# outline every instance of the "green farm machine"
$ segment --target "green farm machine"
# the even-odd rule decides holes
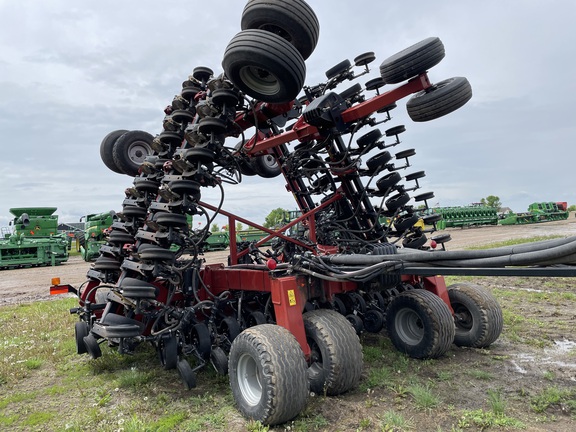
[[[68,260],[68,241],[65,234],[58,233],[58,216],[54,215],[56,207],[29,207],[27,208],[11,208],[10,213],[16,217],[9,223],[13,227],[11,232],[3,233],[3,237],[0,241],[0,269],[30,266],[58,265]]]
[[[567,219],[569,215],[566,202],[537,202],[529,205],[527,213],[513,213],[511,212],[498,222],[500,225],[508,225],[525,224],[563,220]]]
[[[462,227],[488,225],[498,225],[498,218],[497,209],[493,207],[478,205],[470,205],[472,206],[444,207],[437,207],[429,210],[433,213],[438,214],[442,216],[442,219],[437,224],[438,229],[443,229],[449,227]]]
[[[84,231],[78,238],[78,248],[81,253],[82,258],[86,261],[94,261],[100,254],[100,247],[106,243],[105,234],[110,227],[117,218],[115,211],[103,212],[105,213],[87,215],[81,218],[81,222],[84,221]]]

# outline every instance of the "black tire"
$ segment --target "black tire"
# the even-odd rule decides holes
[[[445,234],[440,234],[435,236],[431,238],[432,241],[433,239],[436,243],[441,244],[445,243],[451,240],[451,235],[448,233],[443,233]]]
[[[363,332],[364,328],[364,325],[362,320],[358,315],[352,314],[347,314],[346,317],[347,321],[351,324],[356,334],[359,335]]]
[[[394,212],[401,207],[405,205],[409,202],[410,198],[408,194],[406,193],[398,193],[386,200],[385,203],[389,211]]]
[[[242,331],[238,322],[235,318],[231,317],[225,317],[221,322],[219,326],[219,333],[226,336],[231,344],[240,333]]]
[[[329,69],[325,72],[326,77],[330,80],[330,79],[334,78],[343,73],[348,71],[349,70],[351,66],[351,62],[347,59],[345,59]]]
[[[415,149],[408,149],[403,151],[402,151],[395,154],[395,158],[399,160],[400,159],[405,159],[409,157],[414,156],[416,153]]]
[[[454,77],[440,82],[427,89],[415,94],[407,101],[406,105],[407,111],[411,119],[416,122],[424,122],[436,119],[454,111],[466,104],[472,98],[472,90],[469,81],[463,77]]]
[[[111,132],[105,136],[101,143],[100,148],[100,155],[102,160],[106,167],[116,173],[123,174],[123,172],[116,164],[113,157],[113,149],[116,142],[124,133],[128,132],[128,130],[117,130]]]
[[[386,191],[394,186],[399,183],[401,179],[401,175],[396,171],[394,171],[380,178],[376,183],[377,188],[381,191]]]
[[[387,137],[396,136],[406,131],[406,129],[404,125],[400,125],[393,127],[386,130],[385,133],[385,134]]]
[[[406,175],[405,178],[406,181],[410,181],[425,177],[425,171],[420,171],[416,172]]]
[[[419,42],[403,50],[384,60],[380,66],[380,73],[382,77],[387,84],[396,84],[425,72],[437,64],[444,58],[445,54],[444,46],[438,37],[430,37]]]
[[[356,83],[356,84],[350,87],[339,94],[342,99],[345,100],[349,100],[360,93],[362,90],[362,86],[358,83]]]
[[[337,395],[355,388],[359,382],[362,371],[362,349],[357,334],[346,318],[334,311],[327,309],[321,309],[308,312],[303,315],[306,336],[312,352],[308,374],[311,390],[317,394]]]
[[[180,377],[186,389],[190,390],[196,387],[196,375],[192,368],[187,360],[183,359],[177,362],[177,370]]]
[[[305,60],[311,55],[315,48],[319,37],[319,22],[312,8],[304,0],[250,0],[246,5],[242,14],[241,25],[241,30],[256,29],[268,31],[281,37],[294,46]]]
[[[367,160],[366,163],[368,170],[372,171],[376,171],[383,168],[392,158],[388,151],[384,151]]]
[[[210,361],[218,375],[226,375],[228,372],[228,358],[226,354],[222,348],[218,347],[214,347],[210,353]]]
[[[86,343],[85,345],[84,339],[89,333],[89,327],[87,322],[83,321],[75,322],[75,340],[76,344],[77,354],[82,354],[87,353]]]
[[[304,60],[298,51],[281,37],[263,30],[244,30],[232,38],[225,51],[222,65],[226,75],[237,87],[253,98],[266,102],[277,103],[288,102],[294,100],[302,88],[304,83],[306,69]]]
[[[126,286],[122,288],[122,293],[124,297],[135,299],[155,299],[156,297],[157,288],[143,284],[142,286]]]
[[[87,352],[91,357],[92,359],[96,359],[102,356],[101,348],[100,347],[97,340],[96,339],[93,334],[92,335],[91,333],[86,336],[83,339]]]
[[[467,283],[457,283],[448,287],[448,291],[450,302],[455,314],[456,334],[455,333],[454,343],[459,346],[479,348],[484,348],[488,346],[498,339],[503,327],[503,320],[502,311],[496,299],[487,291],[478,285]]]
[[[186,215],[182,214],[175,213],[161,212],[163,213],[158,213],[154,221],[160,225],[167,227],[184,227],[188,225],[188,220]]]
[[[130,206],[125,206],[122,211],[122,214],[129,217],[145,217],[147,213],[147,209],[145,208],[129,205]]]
[[[384,80],[380,77],[374,79],[372,79],[365,83],[365,89],[369,91],[376,90],[384,86],[385,84]]]
[[[108,239],[108,242],[115,245],[122,245],[128,243],[132,243],[136,242],[134,236],[125,232],[116,230],[113,230],[110,235]]]
[[[114,271],[120,269],[121,263],[117,259],[109,257],[103,256],[99,256],[96,260],[94,264],[94,269],[100,271]]]
[[[391,341],[398,350],[414,358],[436,358],[442,356],[450,347],[454,339],[455,331],[454,320],[447,305],[439,297],[432,293],[424,290],[419,289],[404,292],[393,298],[390,302],[386,312],[386,328]]]
[[[134,181],[134,186],[136,190],[143,192],[149,192],[156,193],[158,190],[160,185],[157,181],[153,181],[145,178],[137,177]]]
[[[434,198],[434,192],[428,192],[424,193],[416,195],[413,197],[416,202],[425,201]]]
[[[210,332],[208,328],[205,324],[201,323],[193,326],[190,336],[191,340],[191,343],[195,348],[198,353],[202,358],[206,358],[210,355],[211,351],[211,341]]]
[[[113,338],[127,338],[139,336],[141,333],[141,329],[139,325],[135,324],[118,324],[114,325],[110,325],[106,326],[106,337],[110,339]]]
[[[244,330],[235,340],[230,351],[229,364],[229,376],[231,389],[238,408],[245,417],[269,425],[283,423],[297,416],[305,407],[309,391],[309,385],[306,375],[306,362],[299,343],[288,330],[280,326],[269,324],[264,324]]]
[[[426,235],[424,234],[409,234],[403,241],[402,243],[405,248],[416,249],[420,248],[421,247],[426,243],[427,239]]]
[[[251,327],[267,323],[266,317],[265,314],[259,311],[254,311],[249,314],[246,324],[247,327]]]
[[[384,325],[384,315],[378,310],[374,309],[367,311],[365,315],[363,320],[364,328],[367,332],[372,333],[377,333],[381,331]]]
[[[368,146],[371,145],[377,141],[382,137],[382,133],[380,129],[373,129],[368,132],[360,137],[356,140],[358,147],[363,148]]]
[[[139,249],[139,255],[142,260],[152,260],[150,261],[159,260],[166,260],[170,261],[174,259],[174,253],[168,249],[165,249],[159,246],[151,245],[146,245],[149,247]]]
[[[175,180],[168,183],[168,188],[175,193],[180,194],[187,194],[193,196],[200,194],[200,190],[201,186],[200,183],[190,180]]]
[[[418,215],[414,214],[406,214],[399,217],[394,221],[394,226],[397,232],[403,232],[410,228],[416,223],[417,223],[419,219]]]
[[[167,334],[161,336],[158,341],[158,345],[157,347],[159,360],[163,368],[167,370],[174,369],[177,367],[178,359],[178,344],[177,340],[175,336],[171,334]]]
[[[203,82],[207,82],[214,74],[213,70],[211,68],[203,66],[198,66],[193,69],[192,76],[197,80]]]
[[[251,165],[254,170],[256,174],[264,178],[272,178],[276,177],[282,173],[281,168],[276,159],[273,155],[269,154],[265,154],[263,155],[254,157],[251,161]]]
[[[422,217],[423,220],[425,225],[430,225],[443,219],[442,215],[437,213],[428,215]]]
[[[154,138],[152,135],[144,131],[134,130],[125,133],[115,142],[112,153],[114,162],[119,169],[125,174],[134,177],[138,174],[140,165],[143,163],[146,157],[153,154],[153,152],[151,144]]]

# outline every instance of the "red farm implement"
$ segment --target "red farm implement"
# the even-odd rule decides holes
[[[495,299],[472,283],[445,287],[444,274],[575,274],[573,266],[541,267],[574,262],[574,238],[494,250],[455,252],[435,249],[449,240],[448,236],[432,236],[439,215],[425,216],[425,225],[417,224],[420,210],[435,194],[418,192],[424,171],[406,173],[415,149],[392,152],[405,128],[401,124],[382,131],[398,101],[406,97],[409,117],[418,122],[433,120],[462,107],[473,95],[467,79],[459,77],[432,83],[427,72],[445,57],[441,39],[430,37],[382,61],[378,77],[338,92],[336,87],[368,74],[375,55],[370,52],[340,63],[326,72],[326,82],[305,87],[305,60],[314,49],[320,32],[316,15],[303,0],[250,0],[242,14],[242,30],[229,42],[222,61],[224,73],[216,76],[210,68],[196,67],[166,110],[161,132],[155,137],[141,131],[113,131],[101,143],[102,160],[110,169],[136,177],[124,196],[123,207],[81,290],[54,283],[52,292],[77,292],[81,303],[71,311],[80,317],[75,329],[78,353],[100,357],[102,342],[128,354],[145,341],[157,348],[162,368],[177,369],[187,388],[194,388],[198,370],[211,363],[222,374],[228,373],[235,402],[243,415],[266,424],[280,424],[298,415],[305,406],[310,392],[338,395],[356,387],[362,374],[362,353],[358,333],[386,330],[396,348],[415,358],[440,358],[452,344],[481,348],[495,342],[502,329],[502,313]],[[301,215],[279,229],[268,229],[224,210],[224,185],[233,187],[246,176],[283,177]],[[228,218],[230,254],[227,264],[205,265],[203,255],[207,247],[208,229],[217,214]],[[235,226],[239,222],[270,234],[257,241],[237,241]],[[222,192],[215,204],[202,199],[203,190],[210,187]],[[205,219],[205,229],[193,229],[186,221]]]

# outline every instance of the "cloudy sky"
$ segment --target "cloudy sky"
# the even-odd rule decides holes
[[[189,0],[84,0],[0,0],[0,133],[2,166],[0,170],[0,226],[8,226],[10,207],[55,206],[62,222],[75,222],[84,214],[121,209],[124,189],[132,184],[131,178],[109,171],[100,160],[100,141],[108,132],[118,129],[141,129],[157,135],[161,130],[163,109],[181,89],[181,83],[196,66],[208,66],[220,74],[222,55],[228,42],[239,30],[244,0],[193,1]],[[426,170],[422,191],[434,191],[439,205],[466,205],[488,195],[498,195],[504,205],[521,212],[533,201],[565,201],[576,205],[574,157],[576,76],[574,51],[576,2],[564,0],[409,1],[337,0],[308,0],[320,20],[320,41],[307,63],[307,85],[325,81],[324,71],[343,60],[371,50],[377,55],[370,75],[357,80],[362,84],[377,75],[381,60],[429,36],[439,36],[446,48],[446,58],[428,74],[433,83],[454,76],[466,76],[472,84],[474,97],[464,108],[430,123],[411,123],[402,100],[390,125],[405,124],[407,131],[402,137],[402,148],[415,148],[417,153],[411,160],[414,170]],[[225,208],[260,223],[274,207],[295,208],[280,179],[267,181],[251,178],[240,185],[226,187]]]

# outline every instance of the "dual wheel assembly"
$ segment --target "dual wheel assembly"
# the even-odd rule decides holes
[[[457,346],[479,348],[489,347],[499,336],[503,327],[502,310],[494,297],[480,286],[468,283],[457,283],[447,288],[450,303],[453,313],[442,299],[429,291],[418,289],[404,292],[393,298],[388,306],[386,313],[386,328],[393,345],[400,351],[414,358],[422,359],[439,357],[446,353],[453,343]]]
[[[362,372],[362,350],[358,336],[346,318],[334,311],[327,309],[320,309],[305,313],[303,317],[307,340],[312,352],[307,363],[298,341],[288,330],[278,325],[264,324],[246,329],[233,341],[229,358],[229,377],[231,389],[239,409],[246,417],[258,420],[265,424],[273,425],[285,422],[296,416],[305,408],[310,392],[322,395],[336,395],[349,391],[357,386]]]

